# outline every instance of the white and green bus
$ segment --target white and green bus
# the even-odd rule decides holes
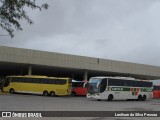
[[[91,77],[87,85],[87,98],[91,98],[96,99],[99,101],[103,100],[107,100],[109,101],[119,99],[135,100],[144,101],[149,98],[152,98],[152,92],[153,86],[152,82],[142,80],[138,80],[133,78],[125,77]]]

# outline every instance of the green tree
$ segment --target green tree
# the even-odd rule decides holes
[[[22,30],[22,28],[20,22],[21,20],[25,20],[26,21],[30,24],[34,23],[33,22],[29,17],[27,14],[26,9],[27,8],[31,8],[32,10],[39,9],[40,11],[44,9],[48,9],[48,5],[47,3],[39,5],[35,2],[37,2],[37,0],[0,0],[0,27],[6,31],[8,32],[9,36],[14,37],[14,32],[15,28],[17,30]]]

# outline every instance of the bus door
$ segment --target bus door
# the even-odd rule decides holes
[[[107,85],[107,81],[109,80],[105,79],[102,79],[101,83],[99,85],[99,89],[100,93],[102,93],[104,97],[108,97],[107,90],[106,91]]]

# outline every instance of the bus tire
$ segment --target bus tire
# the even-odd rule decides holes
[[[55,96],[55,92],[53,91],[51,91],[50,94],[50,96],[53,96],[51,97]]]
[[[16,93],[15,92],[15,91],[12,87],[10,90],[11,95],[12,94]]]
[[[71,96],[76,96],[76,94],[77,93],[73,92],[72,91]]]
[[[143,98],[142,98],[144,102],[147,98],[147,96],[145,95],[143,95]]]
[[[101,101],[101,99],[97,99],[97,101]]]
[[[143,100],[142,95],[139,95],[138,97],[138,101],[142,101]]]
[[[107,100],[110,101],[114,100],[113,99],[113,95],[111,94],[109,95]]]
[[[43,91],[43,95],[46,96],[48,96],[48,91],[44,90],[46,91]]]

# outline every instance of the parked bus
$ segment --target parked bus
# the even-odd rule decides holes
[[[27,93],[43,94],[44,96],[48,96],[48,95],[52,96],[61,95],[66,95],[71,94],[71,87],[72,87],[71,83],[71,79],[69,78],[60,78],[56,77],[38,76],[7,76],[5,80],[3,90],[4,92],[8,92],[12,93],[12,94],[16,92]]]
[[[83,80],[85,81],[80,81],[72,80],[72,91],[71,95],[73,96],[82,95],[86,95],[87,91],[87,88],[83,87],[84,83],[88,81]]]
[[[160,85],[154,85],[153,88],[153,98],[160,98]]]
[[[152,98],[152,91],[153,87],[152,82],[137,80],[133,78],[125,77],[91,77],[89,81],[87,87],[88,92],[87,94],[87,98],[91,98],[99,100],[97,101],[103,100],[105,99],[109,101],[117,99],[124,99],[131,100],[136,99],[140,101],[143,101],[147,99],[148,98]]]

